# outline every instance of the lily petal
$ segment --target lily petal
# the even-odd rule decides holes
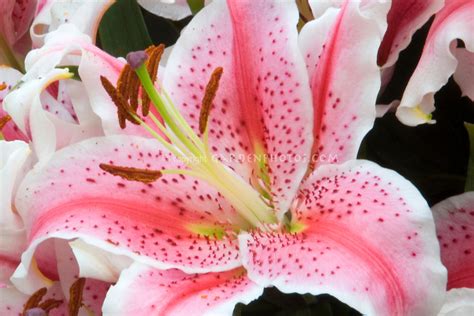
[[[23,228],[23,223],[13,207],[13,203],[17,189],[19,183],[23,177],[29,164],[28,159],[30,152],[29,145],[21,141],[11,141],[13,142],[0,141],[0,237],[0,257],[9,262],[18,262],[22,251],[25,249],[26,243],[25,232]],[[0,281],[4,281],[2,277]]]
[[[61,1],[47,0],[41,2],[37,9],[36,16],[32,24],[30,31],[31,38],[33,42],[33,47],[42,47],[46,34],[55,30],[61,25],[67,23],[73,24],[83,33],[88,35],[95,41],[100,21],[107,10],[114,2],[113,0],[79,1],[69,0]]]
[[[10,91],[20,80],[23,75],[22,73],[13,68],[1,65],[0,68],[0,84],[5,84],[6,88],[0,92],[0,118],[4,118],[7,114],[3,107],[3,101],[5,97]],[[5,140],[19,140],[28,141],[28,137],[21,131],[15,123],[12,120],[6,123],[6,124],[0,131],[3,136]]]
[[[436,239],[433,219],[427,203],[413,185],[396,173],[370,162],[353,160],[340,165],[325,165],[317,169],[302,186],[299,200],[295,201],[294,216],[296,221],[293,225],[295,233],[263,233],[243,234],[239,236],[244,266],[247,270],[250,279],[263,286],[273,285],[285,293],[308,293],[315,294],[329,293],[366,315],[434,315],[440,308],[444,298],[446,279],[446,271],[439,258],[439,247]]]
[[[173,1],[165,0],[138,0],[138,3],[146,10],[156,15],[166,18],[174,20],[180,20],[185,18],[191,15],[192,13],[188,4],[187,0],[171,0]]]
[[[463,95],[468,97],[472,100],[474,100],[474,53],[470,52],[466,49],[462,48],[456,48],[453,52],[454,56],[458,61],[458,65],[454,74],[453,73],[453,77],[456,82],[460,87]]]
[[[315,140],[312,151],[314,167],[327,163],[339,163],[356,158],[360,143],[365,135],[371,128],[375,119],[375,102],[381,83],[380,74],[376,56],[382,37],[382,28],[386,28],[385,18],[389,7],[387,3],[375,3],[370,9],[364,8],[358,1],[346,1],[344,5],[340,8],[331,7],[319,18],[306,24],[301,31],[299,41],[301,49],[305,58],[311,82],[314,106],[314,134]]]
[[[29,135],[33,141],[33,145],[35,153],[40,161],[46,161],[52,154],[55,150],[82,139],[96,136],[101,134],[100,122],[95,121],[85,122],[77,124],[70,119],[62,120],[58,115],[64,118],[70,116],[68,112],[58,104],[54,105],[55,100],[50,97],[45,99],[43,92],[51,83],[58,80],[67,79],[71,76],[67,69],[52,69],[52,70],[36,77],[34,72],[29,73],[23,78],[24,82],[16,89],[8,94],[4,101],[4,105],[5,109],[13,119],[23,133]],[[62,108],[61,115],[58,110]],[[50,109],[54,113],[49,113]],[[43,101],[49,102],[44,104]]]
[[[263,288],[254,283],[246,277],[245,270],[241,268],[219,273],[198,274],[190,275],[177,270],[170,270],[162,271],[151,268],[139,263],[135,263],[128,269],[123,272],[117,284],[108,292],[104,305],[103,311],[105,316],[134,315],[140,316],[157,315],[164,316],[171,315],[176,316],[189,315],[190,311],[195,315],[231,315],[235,305],[240,302],[246,304],[260,296],[263,292]],[[136,304],[136,297],[142,298],[140,304]]]
[[[455,71],[457,67],[472,67],[472,64],[462,65],[458,65],[458,61],[453,53],[457,43],[457,38],[463,40],[467,50],[474,53],[474,40],[471,31],[474,27],[474,20],[471,15],[474,10],[474,2],[469,0],[449,0],[440,12],[437,13],[429,32],[421,58],[413,74],[408,83],[397,111],[397,116],[402,123],[410,126],[414,126],[425,123],[433,123],[430,113],[435,110],[434,103],[434,94],[447,82],[449,78]]]
[[[444,304],[438,316],[461,316],[472,315],[474,312],[474,289],[462,288],[464,289],[453,289],[448,291],[446,299]]]
[[[73,252],[67,241],[63,240],[55,240],[55,249],[57,261],[57,265],[59,274],[61,287],[65,298],[68,302],[71,299],[70,294],[70,289],[73,284],[80,277],[79,268]],[[110,285],[109,283],[97,280],[90,279],[86,279],[82,294],[83,309],[86,310],[94,315],[101,315],[102,305]]]
[[[161,269],[178,268],[190,273],[226,270],[238,266],[240,260],[232,224],[240,224],[240,218],[231,206],[211,187],[202,181],[183,175],[166,174],[154,183],[146,183],[128,181],[105,172],[98,167],[101,163],[155,170],[184,168],[183,164],[162,148],[158,141],[137,137],[111,136],[106,138],[90,139],[70,146],[56,153],[44,168],[37,168],[28,174],[21,186],[17,195],[16,205],[26,224],[29,234],[29,248],[23,255],[21,268],[15,278],[22,279],[34,276],[31,261],[36,247],[44,241],[52,238],[71,239],[78,238],[89,244],[118,255],[123,255]]]
[[[133,261],[128,256],[116,255],[89,244],[79,239],[77,239],[69,243],[79,267],[79,276],[103,281],[111,283],[115,283],[118,279],[120,273],[131,265]]]
[[[251,178],[258,162],[254,155],[267,154],[270,189],[276,204],[282,212],[288,210],[288,202],[292,199],[305,172],[312,142],[312,115],[311,98],[303,61],[296,45],[298,14],[296,5],[289,1],[246,1],[214,1],[198,13],[183,32],[175,45],[167,63],[163,85],[192,127],[198,132],[199,111],[206,84],[212,71],[217,67],[223,67],[224,70],[209,119],[209,141],[212,152],[246,180]],[[294,157],[303,158],[297,163]]]
[[[437,204],[432,208],[436,224],[438,236],[441,247],[441,258],[448,271],[448,289],[465,287],[474,288],[474,251],[474,245],[473,241],[474,235],[474,192],[468,192],[463,194],[449,198]]]
[[[400,52],[408,46],[414,33],[426,23],[430,17],[440,10],[444,4],[444,0],[410,0],[396,1],[392,1],[390,10],[387,17],[388,27],[383,39],[382,43],[378,52],[378,64],[384,68],[392,67],[397,60]]]
[[[116,82],[119,75],[125,65],[124,59],[113,57],[92,44],[90,37],[80,32],[73,24],[62,25],[55,31],[46,36],[44,46],[31,52],[27,57],[25,64],[29,72],[43,73],[58,65],[71,66],[77,66],[81,82],[76,82],[74,91],[69,91],[79,121],[92,120],[95,115],[101,119],[101,128],[106,135],[127,134],[149,137],[148,131],[139,126],[128,126],[124,131],[120,128],[117,117],[117,109],[101,84],[100,77],[104,76],[112,82]],[[150,123],[151,119],[145,117],[144,122]],[[81,112],[85,112],[86,118],[80,116]]]
[[[23,309],[23,305],[28,299],[27,295],[20,292],[13,287],[0,287],[0,313],[3,315],[22,315]]]

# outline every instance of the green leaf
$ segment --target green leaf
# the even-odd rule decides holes
[[[194,15],[201,10],[204,6],[204,0],[187,0],[188,5],[193,15]]]
[[[474,124],[466,123],[465,122],[465,126],[469,136],[470,144],[470,154],[467,172],[467,175],[465,187],[465,191],[474,191]]]
[[[145,49],[153,43],[147,29],[139,6],[136,0],[117,0],[109,9],[105,14],[99,26],[99,34],[101,47],[109,53],[115,56],[120,56],[124,57],[128,52]]]

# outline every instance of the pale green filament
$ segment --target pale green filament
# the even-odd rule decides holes
[[[273,210],[259,192],[219,161],[213,158],[208,145],[208,129],[204,132],[202,140],[189,125],[173,103],[162,87],[160,93],[156,90],[144,64],[135,70],[142,84],[142,85],[167,127],[151,113],[150,118],[157,127],[169,140],[168,141],[140,119],[136,114],[132,114],[137,121],[178,158],[190,168],[188,169],[161,170],[163,174],[180,174],[192,176],[203,180],[215,187],[234,207],[238,213],[254,227],[265,229],[266,224],[277,223]]]

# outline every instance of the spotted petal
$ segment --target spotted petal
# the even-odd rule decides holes
[[[211,187],[199,180],[183,175],[164,175],[156,182],[147,184],[123,179],[112,175],[100,169],[99,164],[103,163],[129,167],[157,170],[184,168],[182,163],[178,161],[156,141],[138,137],[112,136],[105,138],[90,139],[68,147],[56,153],[44,168],[37,168],[28,174],[21,186],[17,196],[17,207],[25,221],[29,234],[29,248],[22,256],[22,265],[18,271],[17,279],[31,278],[31,283],[41,283],[41,279],[35,276],[31,263],[34,252],[38,245],[51,238],[72,239],[78,238],[87,243],[117,255],[123,255],[161,269],[179,268],[187,272],[221,271],[238,266],[240,260],[236,242],[233,238],[233,224],[241,224],[233,208]]]
[[[350,161],[340,165],[325,165],[316,170],[302,186],[300,197],[296,202],[293,217],[297,220],[293,225],[295,233],[265,233],[243,234],[239,238],[244,264],[250,279],[263,286],[274,285],[286,294],[292,292],[317,294],[329,293],[365,314],[372,315],[434,315],[440,308],[444,297],[446,282],[446,271],[439,258],[439,249],[435,233],[434,224],[429,207],[414,186],[394,172],[365,161]]]
[[[346,1],[344,5],[340,8],[331,7],[319,18],[306,24],[302,29],[299,40],[300,46],[305,58],[307,67],[310,77],[314,107],[314,134],[315,140],[312,151],[314,167],[326,163],[343,162],[356,157],[362,139],[371,128],[375,119],[375,102],[380,86],[380,74],[376,56],[382,37],[382,33],[386,26],[385,21],[389,3],[375,3],[369,9],[364,7],[357,1]],[[325,1],[320,5],[327,6]]]
[[[439,203],[432,208],[436,224],[438,236],[441,247],[441,258],[448,271],[448,289],[465,287],[474,288],[474,251],[474,192],[469,192],[449,198]]]
[[[190,275],[177,270],[171,270],[161,271],[136,263],[123,272],[117,284],[111,288],[104,303],[103,311],[105,316],[134,315],[140,316],[157,315],[164,316],[171,315],[176,316],[189,315],[190,311],[196,315],[231,315],[236,304],[240,302],[246,304],[260,296],[264,289],[246,278],[245,270],[241,268],[219,273],[197,274]],[[135,302],[137,297],[141,298],[140,305]]]
[[[311,98],[303,61],[297,47],[297,32],[298,12],[295,4],[290,1],[245,1],[214,1],[198,13],[183,32],[175,45],[167,63],[163,84],[192,127],[197,130],[201,103],[205,87],[212,71],[217,67],[223,67],[224,71],[210,116],[209,125],[209,140],[212,151],[246,180],[250,179],[257,162],[251,154],[269,154],[269,180],[275,203],[282,212],[286,210],[307,168],[307,159],[312,142],[312,118]]]
[[[457,39],[463,40],[466,48],[470,53],[474,52],[474,40],[471,30],[474,29],[474,20],[471,15],[474,10],[474,2],[469,0],[449,0],[440,12],[438,12],[427,37],[422,55],[416,68],[405,89],[400,105],[397,110],[397,116],[403,124],[412,126],[432,122],[430,113],[434,111],[434,95],[448,80],[451,75],[455,72],[457,67],[466,67],[470,68],[472,73],[472,63],[457,66],[459,62],[465,59],[457,60],[453,53],[457,44]],[[462,83],[460,87],[465,87]]]

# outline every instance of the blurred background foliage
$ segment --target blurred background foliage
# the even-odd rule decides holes
[[[464,192],[465,186],[474,189],[474,165],[468,170],[470,151],[470,137],[474,141],[474,126],[465,123],[474,123],[474,104],[467,98],[461,96],[461,92],[454,81],[450,80],[436,95],[436,110],[434,114],[437,124],[412,127],[403,126],[391,112],[376,120],[374,127],[367,135],[362,143],[359,158],[368,159],[388,168],[395,170],[414,183],[428,201],[432,205],[450,196]],[[118,0],[104,16],[99,29],[99,46],[114,56],[125,56],[128,52],[145,48],[152,44],[164,44],[169,47],[175,43],[181,31],[189,22],[191,17],[178,21],[169,20],[152,14],[143,9],[133,0]],[[345,316],[360,315],[359,313],[329,295],[312,296],[308,295],[284,294],[273,288],[268,288],[259,299],[247,305],[240,304],[235,307],[234,315],[248,316],[252,315],[301,316],[313,315],[324,316]],[[404,89],[418,61],[431,21],[416,33],[410,46],[402,52],[393,77],[384,91],[379,97],[378,103],[386,104],[401,97]],[[193,12],[197,12],[202,6],[204,0],[190,0]],[[311,18],[311,14],[305,6],[299,26]],[[467,128],[471,131],[469,135]]]

